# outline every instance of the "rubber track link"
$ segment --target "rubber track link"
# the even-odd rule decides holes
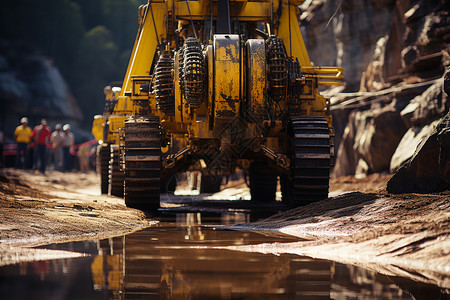
[[[110,149],[110,145],[105,143],[104,143],[97,146],[97,151],[96,162],[97,172],[100,176],[100,183],[101,193],[104,194],[108,194],[109,176],[109,171]]]
[[[160,200],[160,184],[161,162],[161,149],[159,121],[158,116],[143,120],[130,120],[125,123],[124,131],[125,135],[125,202],[127,206],[145,210],[155,211],[159,208]]]
[[[119,161],[119,145],[111,145],[110,155],[109,168],[109,183],[108,194],[114,196],[123,197],[124,193],[124,173],[120,170]]]
[[[290,204],[294,206],[306,205],[313,202],[328,198],[330,171],[330,137],[328,123],[323,116],[297,116],[291,118],[293,134],[293,149],[291,181],[289,194],[291,199],[289,199]]]

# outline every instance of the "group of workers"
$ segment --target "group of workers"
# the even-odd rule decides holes
[[[32,169],[38,170],[42,173],[45,173],[47,164],[47,145],[51,146],[54,159],[54,169],[61,172],[70,171],[71,165],[71,158],[70,149],[74,144],[74,136],[68,123],[63,126],[60,124],[56,124],[54,133],[52,132],[45,119],[42,119],[40,124],[31,129],[28,125],[28,118],[24,117],[21,120],[21,124],[15,129],[14,136],[17,144],[15,166],[17,168],[27,168],[29,165],[28,151],[34,145]]]

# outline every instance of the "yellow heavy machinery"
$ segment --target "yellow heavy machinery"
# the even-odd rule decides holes
[[[97,167],[97,171],[100,175],[101,194],[105,194],[107,193],[115,196],[123,196],[123,173],[120,169],[118,161],[118,154],[119,146],[115,134],[109,131],[109,118],[112,114],[117,103],[121,90],[118,83],[116,82],[104,88],[105,98],[105,105],[103,115],[95,115],[93,123],[92,132],[99,144],[97,148],[97,159],[96,163]]]
[[[319,94],[319,85],[342,85],[342,68],[313,66],[308,56],[297,20],[299,0],[263,0],[259,1],[227,0],[201,0],[195,1],[161,0],[151,1],[139,8],[139,29],[122,87],[113,111],[107,117],[107,144],[111,145],[111,161],[118,161],[123,171],[123,188],[126,205],[133,207],[154,210],[159,207],[161,182],[172,175],[197,166],[206,175],[219,178],[240,168],[248,172],[252,201],[261,202],[274,201],[278,179],[281,187],[283,201],[293,206],[304,205],[328,197],[329,174],[333,153],[333,131],[328,99]]]

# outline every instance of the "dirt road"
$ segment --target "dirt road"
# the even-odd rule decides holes
[[[330,195],[338,195],[315,204],[288,211],[254,223],[235,226],[234,229],[280,231],[307,240],[295,243],[269,244],[231,248],[242,251],[257,251],[265,253],[293,253],[363,266],[388,275],[408,277],[420,281],[435,284],[450,290],[450,192],[430,195],[407,194],[403,195],[388,195],[385,191],[385,185],[390,176],[377,174],[361,179],[342,177],[331,181]],[[20,261],[80,256],[71,252],[38,250],[29,247],[56,242],[102,238],[124,234],[152,225],[153,221],[141,211],[125,207],[122,199],[99,195],[96,173],[71,173],[49,172],[46,176],[27,171],[7,169],[0,172],[0,266]]]

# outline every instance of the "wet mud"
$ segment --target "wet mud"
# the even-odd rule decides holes
[[[172,219],[167,217],[155,226],[123,236],[94,241],[74,242],[41,246],[40,249],[66,251],[79,254],[80,258],[45,260],[11,265],[0,269],[0,294],[10,299],[25,299],[29,296],[50,299],[56,295],[66,295],[71,297],[98,299],[293,299],[367,298],[400,299],[420,299],[422,295],[437,297],[444,295],[438,287],[395,277],[390,277],[359,267],[337,263],[329,260],[321,260],[290,254],[275,255],[253,252],[233,251],[223,248],[231,245],[244,246],[276,243],[280,245],[299,240],[292,236],[277,236],[245,231],[218,230],[210,223],[221,222],[231,223],[236,213],[224,213],[218,218],[204,217],[199,213],[175,214]]]
[[[348,265],[361,266],[378,274],[411,279],[422,284],[431,284],[445,291],[449,290],[450,259],[449,242],[450,196],[449,192],[423,195],[414,194],[390,195],[385,192],[385,185],[390,175],[375,175],[362,179],[350,177],[334,179],[331,183],[330,199],[311,205],[277,213],[285,209],[279,205],[273,209],[274,216],[257,221],[239,214],[225,217],[225,224],[252,223],[233,226],[232,230],[258,231],[267,236],[290,235],[295,240],[275,241],[261,241],[257,244],[233,244],[216,246],[222,250],[281,255],[297,255],[333,261]],[[7,265],[44,260],[77,257],[80,253],[69,251],[38,248],[32,247],[71,241],[98,240],[119,236],[155,226],[160,222],[151,215],[125,207],[122,199],[98,194],[98,179],[94,173],[50,173],[44,176],[30,172],[7,169],[3,171],[0,183],[0,227],[0,265]],[[209,207],[200,208],[202,194],[178,198],[163,196],[168,199],[161,211],[176,214],[187,207],[191,207],[191,213],[199,212],[202,208],[208,212],[227,210],[219,205],[214,209],[214,202],[220,199],[208,194]],[[231,186],[221,192],[222,198],[245,200],[250,193],[244,183]],[[242,211],[252,211],[251,205],[247,205]],[[360,192],[347,193],[356,190]]]

